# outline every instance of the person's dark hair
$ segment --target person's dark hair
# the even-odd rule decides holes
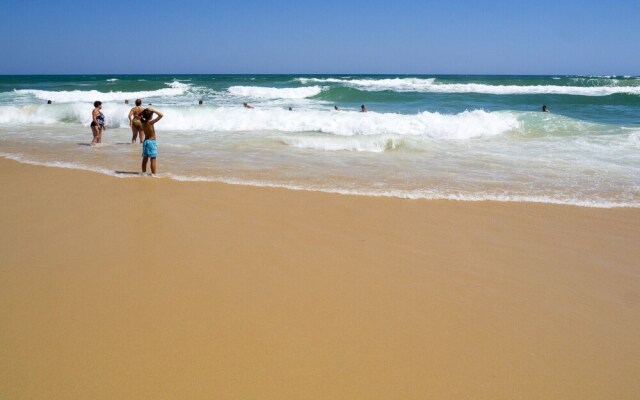
[[[141,116],[141,121],[144,123],[146,123],[151,120],[153,116],[153,112],[151,109],[147,108],[146,108],[142,111]]]
[[[137,106],[141,106],[142,102],[141,99],[136,99],[135,104]]]
[[[94,103],[94,107],[96,107],[96,108],[101,105],[102,105],[102,102],[100,101],[95,101]]]

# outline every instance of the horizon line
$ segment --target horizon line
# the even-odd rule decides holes
[[[83,75],[90,76],[125,76],[158,75],[234,75],[238,76],[247,75],[337,75],[364,76],[369,76],[376,75],[381,76],[385,75],[394,76],[581,76],[604,77],[640,77],[640,74],[624,74],[612,73],[608,74],[564,73],[481,73],[364,73],[360,72],[356,73],[343,72],[331,73],[269,73],[231,73],[233,72],[223,73],[218,72],[212,73],[182,73],[168,72],[166,73],[0,73],[0,76],[75,76]]]

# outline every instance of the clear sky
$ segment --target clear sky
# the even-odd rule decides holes
[[[640,0],[578,1],[511,1],[347,0],[274,0],[92,1],[0,0],[0,74],[226,73],[354,73],[427,74],[591,74],[640,75]]]

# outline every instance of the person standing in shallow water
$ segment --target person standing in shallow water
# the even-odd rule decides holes
[[[135,107],[132,107],[129,113],[128,117],[130,122],[130,126],[132,130],[132,139],[131,143],[133,144],[136,142],[136,138],[139,137],[140,143],[143,143],[145,137],[144,132],[142,128],[141,118],[141,114],[144,109],[141,106],[142,102],[141,99],[136,99],[135,103]]]
[[[106,130],[104,114],[101,111],[102,107],[102,103],[99,101],[94,101],[94,109],[92,112],[92,118],[91,127],[93,135],[93,139],[91,145],[101,143],[101,135],[104,130]]]
[[[154,125],[163,117],[162,113],[150,108],[147,108],[142,111],[141,116],[142,127],[144,132],[145,138],[143,143],[142,158],[143,156],[142,165],[142,172],[146,174],[147,163],[150,158],[151,160],[151,170],[152,174],[156,175],[156,164],[157,152],[156,135]],[[154,114],[158,115],[154,120],[153,116]]]

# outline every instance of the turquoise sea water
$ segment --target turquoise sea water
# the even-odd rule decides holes
[[[140,161],[139,146],[127,145],[131,136],[127,121],[128,110],[137,97],[165,113],[165,118],[157,124],[159,152],[158,165],[161,177],[184,180],[207,180],[379,196],[546,202],[602,207],[640,206],[640,78],[625,76],[574,76],[292,75],[155,75],[89,76],[0,76],[0,155],[26,162],[91,170],[111,174],[116,170],[137,170]],[[92,102],[101,99],[109,127],[100,146],[89,148]],[[242,108],[243,101],[255,106],[254,110]],[[539,112],[544,103],[551,109],[549,113]],[[369,112],[357,112],[364,103]]]

